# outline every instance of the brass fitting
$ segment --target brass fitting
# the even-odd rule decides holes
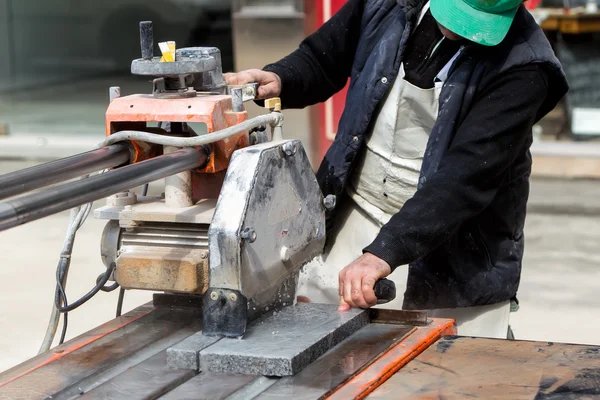
[[[274,98],[266,99],[264,103],[264,107],[272,112],[281,112],[282,108],[281,101],[281,99],[277,97]]]

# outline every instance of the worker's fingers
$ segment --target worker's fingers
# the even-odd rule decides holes
[[[266,84],[273,81],[272,73],[254,69],[250,69],[252,70],[247,70],[236,73],[232,73],[224,74],[224,79],[228,85],[243,85],[253,83]]]
[[[354,262],[343,269],[339,275],[339,293],[341,297],[340,309],[345,308],[348,306],[358,308],[367,308],[368,305],[364,298],[362,291],[362,277],[364,273],[364,266],[362,266],[358,263]]]
[[[392,272],[389,264],[385,261],[369,253],[366,253],[358,259],[344,268],[339,274],[339,294],[341,298],[340,308],[346,308],[346,304],[352,307],[367,308],[371,307],[377,304],[377,298],[374,291],[374,287],[378,279],[383,278]]]
[[[365,300],[363,292],[362,282],[362,278],[360,275],[356,275],[352,281],[352,302],[355,307],[364,308],[368,308],[369,306],[368,302]]]
[[[373,306],[377,304],[377,298],[374,291],[374,287],[377,280],[374,276],[365,276],[362,280],[362,291],[365,301],[369,307]]]
[[[339,312],[345,312],[351,309],[351,305],[347,303],[344,299],[344,282],[346,273],[346,269],[344,269],[339,273],[338,278],[339,284],[339,288],[338,292],[340,297],[340,303],[338,309]]]
[[[255,82],[256,74],[251,69],[247,71],[243,71],[236,73],[232,73],[224,74],[224,79],[228,85],[243,85]]]
[[[352,288],[351,283],[347,278],[344,278],[343,287],[343,300],[348,304],[351,306],[354,306],[352,302],[352,293],[351,295]]]
[[[347,303],[344,301],[343,297],[340,297],[340,303],[338,309],[339,312],[346,312],[350,310],[351,308],[351,306]]]
[[[278,97],[280,93],[280,86],[278,82],[274,81],[267,84],[259,86],[258,91],[258,99],[267,99],[275,97]]]
[[[308,297],[304,296],[297,296],[297,302],[300,303],[311,303],[311,301]]]
[[[259,87],[258,86],[257,99],[263,99],[270,98],[279,96],[281,92],[281,81],[278,75],[272,72],[255,69],[243,71],[236,73],[230,73],[224,74],[225,81],[229,85],[242,85],[254,83],[258,83]]]

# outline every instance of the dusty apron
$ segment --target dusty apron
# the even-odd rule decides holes
[[[422,162],[428,139],[437,118],[440,92],[448,70],[457,55],[439,73],[433,89],[422,89],[406,81],[403,63],[398,77],[381,106],[371,133],[366,141],[366,147],[350,180],[348,191],[350,199],[337,215],[340,220],[335,232],[331,232],[330,244],[323,254],[304,267],[300,275],[298,294],[318,303],[339,303],[338,285],[338,272],[362,255],[362,250],[374,240],[382,226],[388,222],[416,192]],[[510,301],[494,305],[459,309],[429,310],[431,317],[448,317],[456,319],[459,335],[506,338],[510,308]],[[388,278],[394,281],[397,287],[398,299],[383,306],[387,308],[401,309],[405,290],[408,270],[407,266],[400,266]],[[428,3],[421,13],[419,24],[428,9]]]

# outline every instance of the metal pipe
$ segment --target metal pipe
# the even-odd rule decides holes
[[[0,176],[0,200],[10,197],[28,192],[35,189],[47,186],[81,176],[107,168],[119,166],[128,162],[130,157],[129,149],[126,145],[118,144],[54,161]]]
[[[0,231],[30,222],[84,204],[105,198],[116,193],[129,189],[188,170],[200,167],[208,161],[208,153],[205,149],[186,148],[179,151],[158,157],[92,177],[50,188],[38,193],[29,194],[4,203],[0,203]]]

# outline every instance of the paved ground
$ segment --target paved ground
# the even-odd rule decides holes
[[[600,323],[600,267],[600,251],[597,244],[600,239],[600,218],[587,216],[549,215],[533,215],[529,217],[526,230],[527,246],[519,298],[521,303],[521,310],[510,317],[517,338],[574,343],[600,344],[600,338],[597,333]]]

